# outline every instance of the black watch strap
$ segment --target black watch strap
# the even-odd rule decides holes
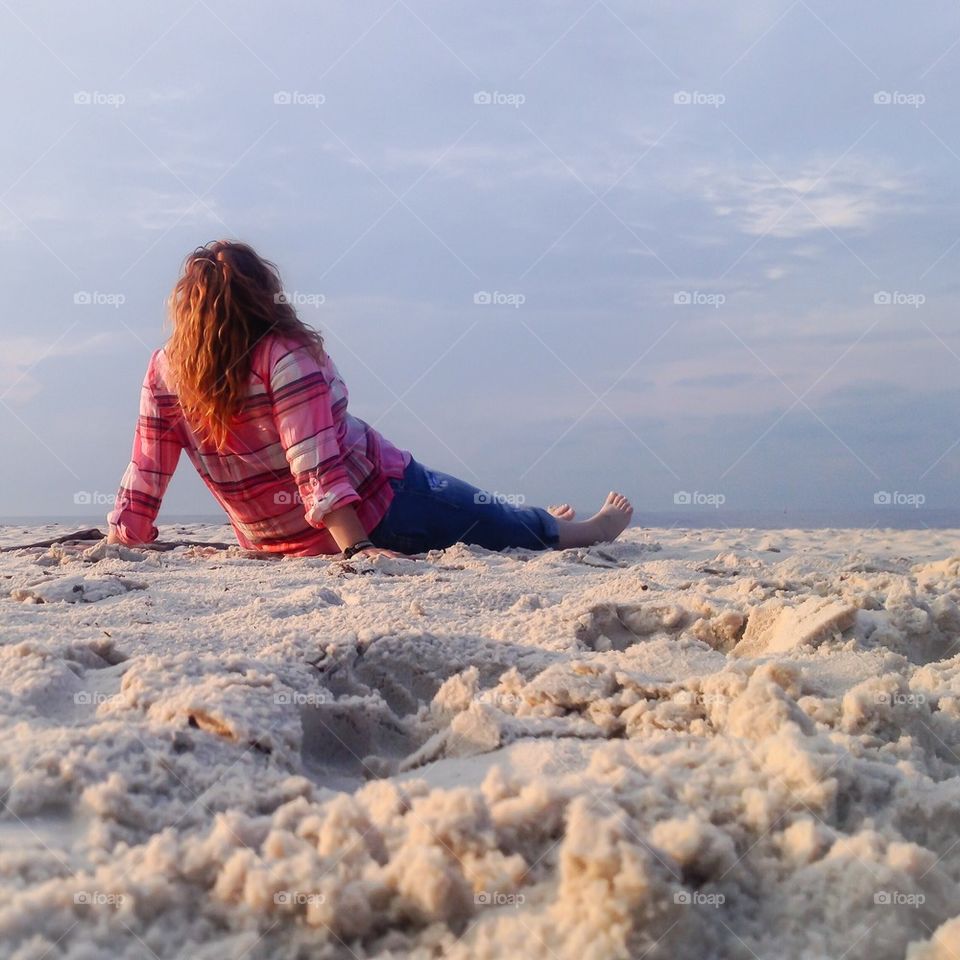
[[[342,551],[343,559],[350,559],[359,552],[374,545],[370,539],[363,539]]]

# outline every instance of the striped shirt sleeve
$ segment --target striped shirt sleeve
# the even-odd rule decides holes
[[[307,522],[314,527],[323,527],[322,518],[328,513],[347,505],[360,502],[361,498],[351,483],[340,446],[328,382],[320,365],[308,347],[300,347],[282,354],[271,370],[269,387],[274,418],[289,467],[300,492]]]
[[[154,353],[141,388],[139,416],[136,425],[131,460],[123,476],[114,507],[106,519],[122,543],[130,544],[145,543],[156,540],[158,533],[155,522],[165,492],[179,460],[182,444],[174,423],[153,391],[153,373],[156,357]]]

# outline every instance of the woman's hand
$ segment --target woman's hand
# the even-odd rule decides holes
[[[411,557],[389,549],[372,546],[359,550],[355,556],[362,556],[371,557],[382,556],[390,558],[405,559],[412,559]]]

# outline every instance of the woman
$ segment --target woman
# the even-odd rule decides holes
[[[173,331],[167,346],[152,355],[143,384],[132,456],[109,519],[109,541],[133,545],[152,541],[159,535],[154,522],[182,449],[229,517],[240,544],[245,548],[301,556],[335,553],[394,556],[419,553],[463,541],[496,550],[513,546],[537,549],[583,546],[616,538],[628,524],[633,510],[627,499],[613,492],[590,520],[577,522],[569,505],[546,509],[513,507],[453,477],[424,467],[347,410],[347,390],[318,333],[302,323],[284,296],[277,268],[244,243],[218,240],[190,253],[170,301]]]

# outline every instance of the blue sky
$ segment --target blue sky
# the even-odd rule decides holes
[[[150,351],[164,342],[164,302],[186,252],[211,238],[244,238],[277,263],[305,318],[320,328],[351,390],[351,408],[424,462],[499,492],[590,508],[615,485],[643,511],[672,510],[678,491],[722,494],[726,510],[873,510],[877,491],[923,496],[925,508],[954,507],[960,468],[958,284],[960,133],[954,99],[960,67],[960,9],[951,4],[777,2],[632,5],[614,0],[472,7],[415,0],[353,4],[187,2],[67,5],[8,1],[0,5],[5,149],[0,160],[0,234],[6,291],[0,336],[0,515],[90,513],[115,490],[129,454],[138,388]],[[185,460],[168,493],[165,514],[211,513],[215,506]]]

